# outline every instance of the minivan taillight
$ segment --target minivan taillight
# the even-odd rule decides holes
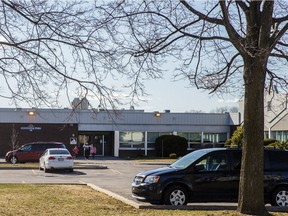
[[[55,160],[56,158],[52,156],[51,156],[47,159],[50,160]]]

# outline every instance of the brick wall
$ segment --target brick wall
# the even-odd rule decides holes
[[[13,132],[12,133],[14,126],[14,134],[16,138],[19,147],[24,144],[28,142],[43,141],[56,141],[65,143],[67,148],[70,150],[75,146],[70,145],[70,137],[74,134],[76,138],[78,135],[78,124],[26,124],[28,123],[20,124],[6,124],[0,124],[0,157],[4,157],[7,151],[12,150],[12,139],[11,139]]]

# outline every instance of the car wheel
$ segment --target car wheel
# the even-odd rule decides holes
[[[43,169],[39,164],[39,170],[43,170]]]
[[[288,187],[279,187],[281,188],[277,188],[274,192],[272,196],[272,200],[271,204],[274,206],[279,206],[283,207],[284,206],[288,206]]]
[[[73,173],[71,172],[73,172],[73,168],[72,168],[68,170],[70,171],[69,172]]]
[[[15,164],[18,163],[18,158],[15,156],[11,156],[10,158],[10,162],[11,164]]]
[[[44,162],[43,169],[46,174],[48,172],[48,168],[47,170],[46,166]]]
[[[187,191],[184,187],[175,185],[176,186],[172,186],[167,189],[164,194],[164,204],[167,205],[180,206],[187,205],[188,199],[188,195]]]

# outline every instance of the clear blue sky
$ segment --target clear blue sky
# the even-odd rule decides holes
[[[141,103],[141,107],[136,106],[135,108],[139,109],[143,109],[146,111],[158,111],[171,110],[171,112],[185,112],[193,110],[201,110],[205,112],[210,112],[210,111],[220,107],[238,107],[238,99],[231,96],[223,96],[223,99],[217,98],[219,97],[209,95],[209,91],[198,90],[194,88],[188,87],[188,84],[183,81],[179,81],[173,82],[168,79],[163,80],[155,80],[147,81],[146,91],[151,95],[147,96],[148,103]]]

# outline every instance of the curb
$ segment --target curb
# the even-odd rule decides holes
[[[87,186],[88,186],[95,190],[105,194],[113,198],[117,199],[122,202],[131,206],[135,208],[140,209],[140,204],[137,203],[124,197],[107,190],[90,183],[88,183]]]
[[[99,165],[91,163],[74,163],[74,168],[72,169],[108,169],[108,167],[103,165]],[[39,169],[39,166],[25,166],[25,164],[23,165],[20,163],[15,165],[9,164],[6,166],[0,167],[0,170],[10,170],[31,169]],[[7,164],[6,161],[5,163],[1,163],[3,164]]]
[[[137,209],[145,209],[166,210],[216,210],[237,210],[237,204],[226,205],[216,204],[210,204],[204,203],[198,204],[192,204],[184,206],[179,206],[159,205],[140,204],[136,202],[135,202],[124,197],[102,188],[90,183],[85,184],[95,190],[105,194],[120,201]],[[288,212],[288,207],[284,207],[266,206],[267,211],[272,212]]]

